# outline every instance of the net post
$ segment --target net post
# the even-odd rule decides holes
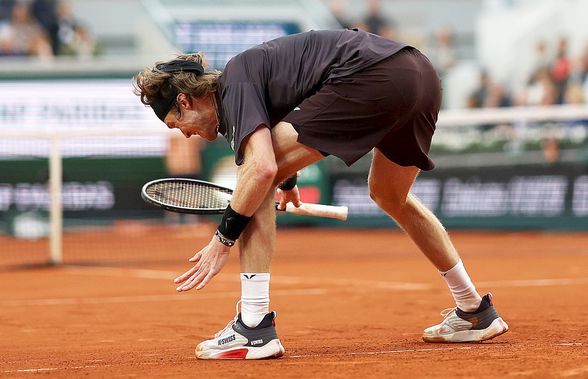
[[[62,245],[63,217],[62,210],[62,159],[60,147],[61,142],[58,134],[53,134],[50,143],[49,166],[49,181],[50,203],[50,260],[52,265],[59,265],[63,262]]]

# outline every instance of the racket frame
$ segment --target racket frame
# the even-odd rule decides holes
[[[147,182],[141,189],[141,197],[145,202],[158,208],[173,212],[181,213],[205,215],[213,215],[224,214],[226,207],[222,208],[194,208],[171,205],[167,205],[157,200],[151,198],[147,193],[147,188],[154,184],[162,182],[171,182],[175,181],[182,182],[189,182],[203,185],[220,190],[228,196],[232,198],[233,190],[229,188],[207,181],[196,179],[172,177],[168,178],[161,178]],[[332,206],[317,204],[304,203],[298,208],[289,202],[285,210],[278,210],[290,213],[309,216],[333,218],[341,220],[346,220],[348,215],[348,208],[344,206]],[[227,199],[227,206],[229,205],[231,200]],[[276,201],[276,209],[280,202]]]
[[[148,187],[156,183],[177,181],[180,182],[189,182],[201,184],[227,192],[228,195],[232,196],[233,190],[208,181],[186,178],[169,177],[171,178],[162,178],[150,181],[144,184],[141,190],[141,198],[147,203],[156,207],[169,211],[180,213],[204,215],[210,215],[223,214],[226,208],[192,208],[188,207],[167,205],[152,198],[148,195],[146,191]],[[227,201],[227,206],[231,202]]]

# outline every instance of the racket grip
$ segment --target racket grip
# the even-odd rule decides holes
[[[293,203],[288,203],[285,210],[286,212],[295,214],[299,215],[303,215],[319,217],[332,218],[342,220],[347,220],[348,212],[348,208],[345,206],[333,206],[318,204],[305,203],[301,203],[300,207],[295,207]]]

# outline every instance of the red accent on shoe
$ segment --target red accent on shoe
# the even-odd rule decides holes
[[[216,359],[245,359],[247,355],[248,351],[249,350],[245,348],[243,349],[238,349],[221,353],[221,354],[217,355]]]

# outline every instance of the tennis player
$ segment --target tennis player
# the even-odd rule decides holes
[[[373,156],[368,180],[370,196],[410,237],[439,271],[452,294],[457,306],[444,314],[442,323],[425,329],[423,339],[428,342],[470,342],[490,339],[507,331],[508,327],[494,308],[490,294],[479,295],[447,233],[436,217],[409,191],[420,170],[431,170],[435,166],[428,155],[441,101],[441,83],[429,60],[415,48],[359,30],[332,31],[312,31],[279,38],[251,48],[232,58],[223,71],[206,71],[207,64],[203,54],[180,55],[176,59],[146,68],[135,79],[135,91],[141,98],[169,128],[177,128],[188,138],[194,135],[213,141],[221,133],[234,151],[238,174],[233,199],[209,244],[189,259],[195,265],[176,279],[178,292],[204,288],[226,263],[232,247],[239,238],[242,295],[235,319],[213,337],[197,345],[196,356],[205,359],[252,359],[278,357],[285,352],[275,330],[276,312],[269,312],[270,264],[274,253],[275,227],[275,195],[278,184],[283,198],[280,207],[289,202],[300,205],[295,179],[297,171],[332,154],[350,165],[372,150]]]

